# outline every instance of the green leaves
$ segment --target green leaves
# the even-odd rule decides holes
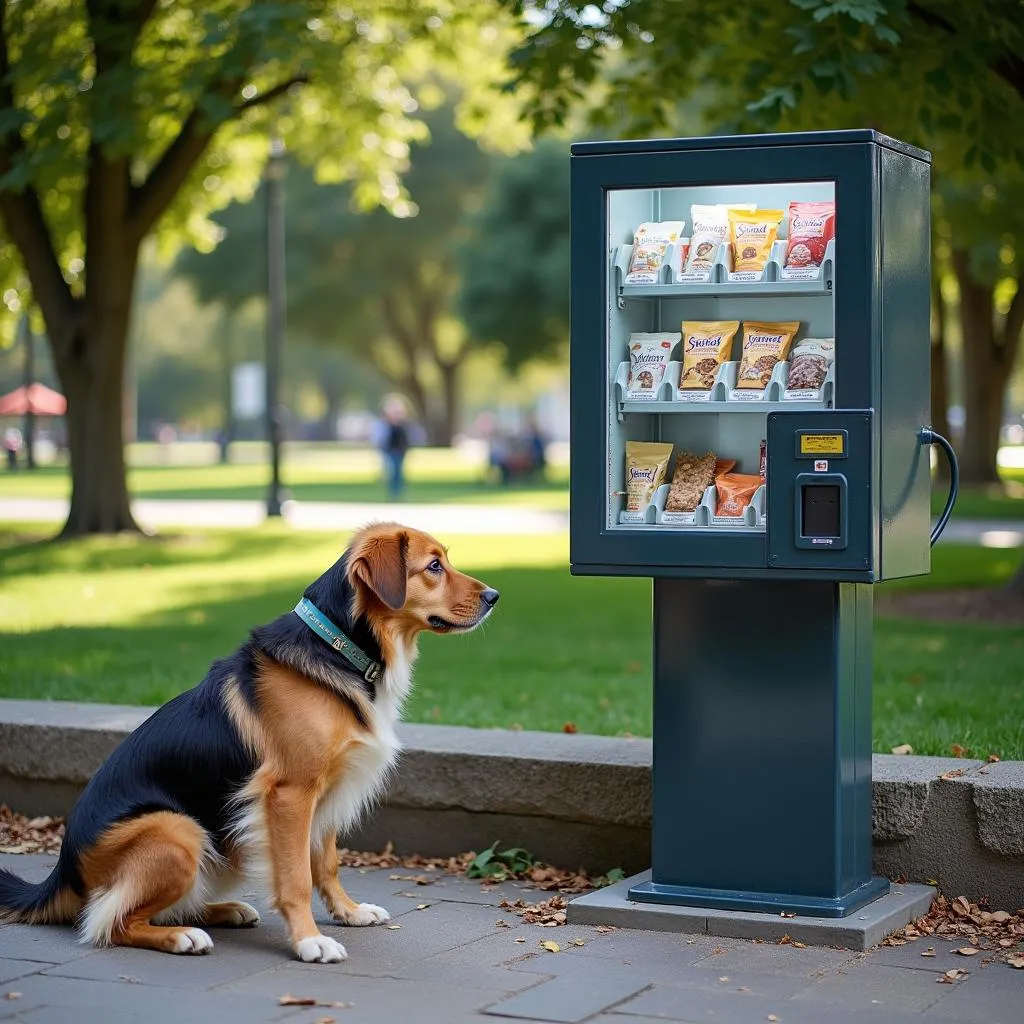
[[[488,848],[480,853],[471,861],[466,870],[467,878],[487,878],[496,881],[503,881],[523,874],[533,866],[533,858],[529,852],[522,848],[511,848],[497,852],[498,840]]]

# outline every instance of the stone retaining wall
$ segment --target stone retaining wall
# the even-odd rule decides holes
[[[415,725],[400,728],[405,750],[385,803],[346,843],[355,848],[381,848],[389,839],[400,849],[440,855],[485,847],[495,840],[526,847],[547,861],[602,871],[617,865],[630,873],[649,865],[651,804],[650,771],[652,749],[650,740]],[[990,897],[994,906],[1015,910],[1024,905],[1024,762],[985,763],[974,760],[874,755],[874,867],[879,874],[915,881],[935,880],[946,893]],[[0,700],[0,801],[27,813],[67,813],[78,793],[115,745],[153,709],[102,705]]]

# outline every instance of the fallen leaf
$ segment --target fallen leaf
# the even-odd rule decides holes
[[[987,760],[990,763],[995,763],[1001,761],[1000,757],[994,754],[989,754]]]
[[[989,916],[991,921],[1000,924],[1008,922],[1011,919],[1011,915],[1005,911],[994,911]]]
[[[901,744],[891,749],[891,753],[895,755],[909,755],[913,754],[913,747],[909,744]]]
[[[415,909],[421,911],[429,908],[430,905],[425,903],[417,905]]]
[[[565,722],[562,728],[562,732],[568,734],[574,734],[578,732],[577,726],[571,722]]]
[[[717,946],[712,949],[712,955],[717,955],[724,954],[728,951],[723,947]]]
[[[1024,969],[1024,954],[1019,954],[1008,957],[1006,961],[1009,966],[1018,969]]]
[[[1011,938],[1004,938],[1000,939],[998,943],[1001,948],[1010,948],[1016,944],[1016,940]]]
[[[399,930],[402,926],[399,924],[390,924],[385,927],[389,930]]]
[[[784,911],[780,913],[780,917],[787,918],[794,918],[797,914],[794,912],[786,912]]]
[[[952,969],[945,972],[942,976],[936,980],[940,983],[953,984],[969,976],[969,972],[958,969]]]
[[[789,945],[792,941],[790,935],[784,934],[778,941],[778,945]]]
[[[963,776],[965,773],[965,769],[959,768],[942,773],[943,774],[939,777],[944,780],[951,780]]]
[[[511,928],[510,924],[504,919],[500,919],[496,921],[496,927],[503,928]]]
[[[728,983],[730,979],[728,976],[722,976],[717,979],[721,983]]]
[[[520,937],[513,940],[517,943],[525,943],[526,939],[522,937]]]
[[[559,944],[553,941],[544,941],[539,943],[540,946],[546,950],[553,953],[557,953],[561,951]]]
[[[803,949],[807,948],[807,944],[795,940],[791,943],[794,948]]]
[[[965,956],[974,956],[981,951],[977,948],[969,946],[967,947],[962,947],[955,950],[956,953]]]
[[[954,911],[964,916],[970,915],[970,903],[964,896],[959,896],[952,900],[951,906]]]
[[[279,1005],[286,1006],[318,1006],[332,1008],[350,1008],[353,1004],[337,1001],[323,1001],[313,997],[307,997],[295,996],[289,993],[279,998]],[[326,1018],[326,1020],[333,1020],[333,1018]]]
[[[771,1022],[777,1022],[781,1020],[777,1015],[773,1014],[769,1014],[765,1019]]]
[[[578,947],[582,947],[586,945],[583,939],[576,939],[572,940],[571,945]]]
[[[325,1017],[321,1017],[316,1020],[315,1024],[335,1024],[335,1018],[326,1016]]]
[[[970,752],[969,749],[964,747],[957,743],[953,743],[950,749],[954,757],[961,758],[968,756]]]
[[[599,925],[596,929],[599,934],[607,934],[613,932],[617,930],[615,926]]]
[[[926,950],[919,954],[923,957],[927,957],[931,958],[936,956],[936,953],[933,947],[930,947]]]
[[[9,991],[4,994],[4,999],[10,1001],[16,1000],[22,998],[22,993],[15,991]]]

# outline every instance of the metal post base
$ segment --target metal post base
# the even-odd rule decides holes
[[[838,918],[845,917],[888,892],[890,883],[887,879],[875,876],[865,883],[842,895],[834,898],[819,897],[797,894],[711,889],[681,885],[661,884],[646,880],[628,889],[628,899],[638,902],[687,906],[725,910],[763,912],[776,914],[792,913],[815,917]]]

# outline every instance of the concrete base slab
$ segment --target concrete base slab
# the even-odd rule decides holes
[[[877,945],[885,936],[927,913],[936,891],[932,886],[913,884],[893,885],[888,893],[845,918],[835,919],[800,916],[787,917],[765,913],[718,910],[635,902],[627,897],[630,888],[651,878],[650,870],[577,898],[568,903],[567,923],[579,925],[607,925],[626,928],[704,934],[736,938],[760,939],[776,942],[784,936],[810,945],[835,946],[862,951]]]

